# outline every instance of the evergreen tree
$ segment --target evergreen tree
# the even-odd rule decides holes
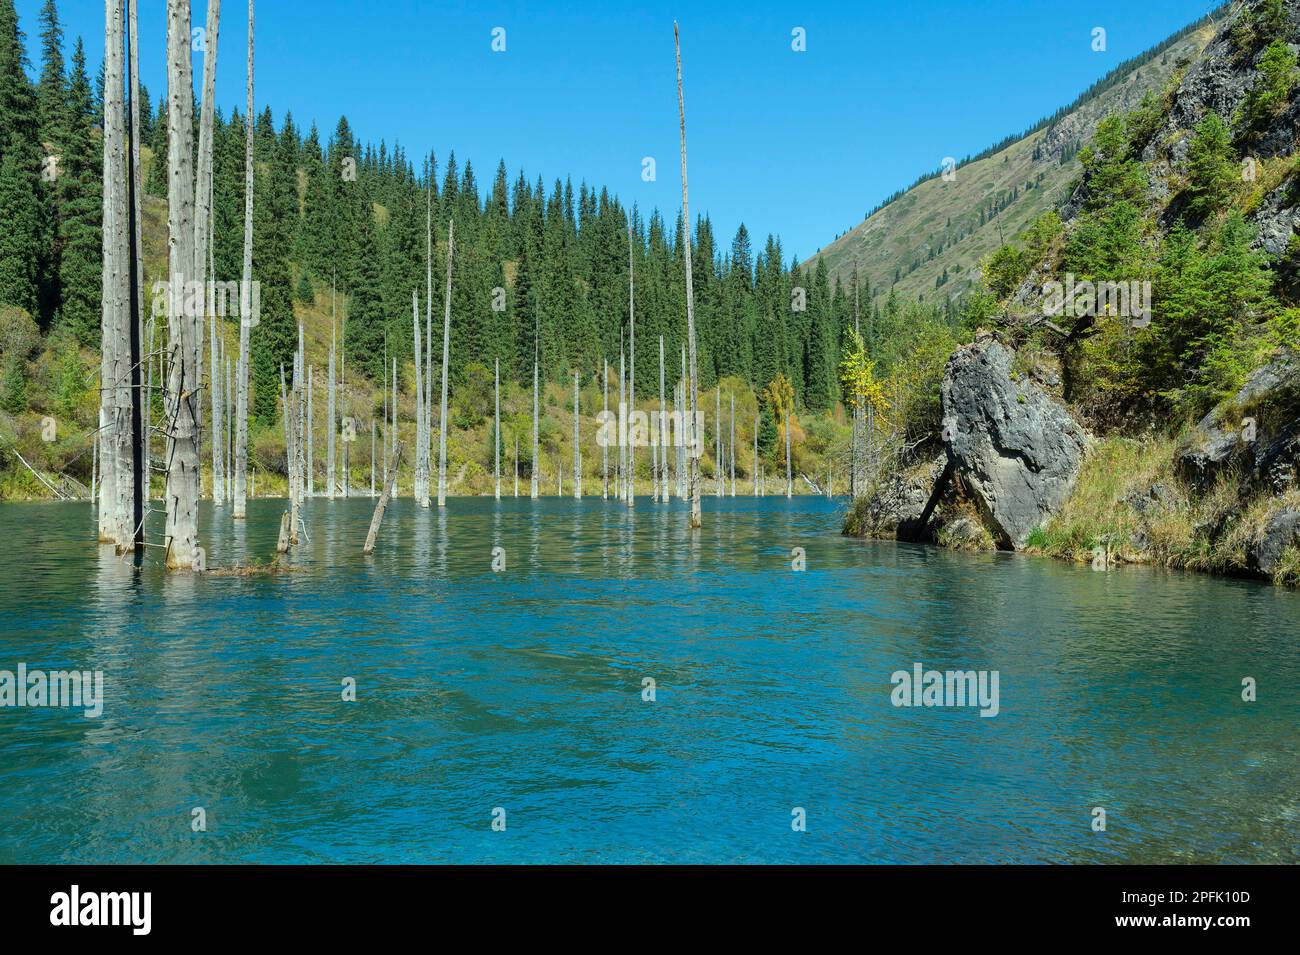
[[[297,327],[293,306],[290,263],[293,224],[297,207],[295,151],[283,140],[276,140],[268,109],[260,116],[255,129],[255,152],[262,147],[265,166],[254,187],[254,279],[260,282],[261,320],[252,337],[252,357],[253,415],[261,421],[274,421],[278,417],[279,375],[282,364],[288,374],[297,342]]]
[[[1233,158],[1230,132],[1217,113],[1210,112],[1198,124],[1188,150],[1190,209],[1195,216],[1204,218],[1220,210],[1227,202],[1238,177]]]
[[[78,38],[73,54],[68,96],[68,132],[61,173],[57,184],[61,241],[59,260],[60,323],[83,344],[91,345],[98,341],[102,290],[100,274],[102,262],[102,170],[99,147],[92,130],[93,100],[82,41]]]
[[[40,144],[40,121],[35,91],[25,72],[25,53],[13,0],[0,0],[0,224],[0,304],[19,306],[43,324],[50,318],[40,308],[45,296],[42,284],[51,249],[43,198],[46,192],[41,179],[43,156]]]

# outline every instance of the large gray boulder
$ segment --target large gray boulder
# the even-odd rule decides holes
[[[1201,420],[1176,451],[1176,467],[1182,478],[1197,491],[1207,491],[1221,474],[1233,469],[1251,485],[1279,494],[1296,485],[1300,474],[1300,352],[1286,350],[1253,372],[1236,395],[1210,412]]]
[[[1088,441],[1087,434],[1062,405],[1029,379],[1012,377],[1013,353],[994,338],[986,336],[958,350],[949,358],[942,387],[943,437],[956,474],[1001,548],[1019,548],[1032,532],[1060,509],[1073,489]]]
[[[1300,546],[1300,510],[1282,509],[1271,516],[1262,529],[1249,544],[1247,558],[1248,568],[1271,577],[1277,569],[1286,548],[1293,545]]]

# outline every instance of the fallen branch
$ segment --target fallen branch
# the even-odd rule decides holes
[[[384,487],[375,509],[365,543],[363,547],[363,554],[367,555],[373,552],[376,540],[397,476],[397,470],[402,456],[403,446],[399,443],[397,447],[389,473],[385,481]]]

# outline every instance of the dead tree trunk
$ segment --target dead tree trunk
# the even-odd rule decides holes
[[[792,497],[793,484],[792,477],[791,444],[790,426],[791,422],[791,415],[790,408],[787,406],[786,413],[785,442],[786,446],[786,456],[787,498]]]
[[[121,0],[110,0],[106,5],[105,34],[106,38],[103,141],[102,272],[100,427],[96,435],[99,451],[98,499],[98,536],[100,542],[116,544],[121,549],[130,539],[127,506],[131,499],[129,463],[129,321],[128,312],[129,276],[126,194],[127,164],[124,118],[124,9]]]
[[[166,514],[167,562],[168,569],[193,568],[198,557],[197,532],[197,503],[199,494],[198,397],[201,385],[197,362],[198,348],[197,320],[185,313],[183,287],[194,266],[194,199],[192,149],[192,83],[190,14],[188,0],[168,0],[167,62],[168,66],[168,193],[169,265],[172,299],[169,310],[168,459]]]
[[[499,501],[501,494],[500,455],[501,436],[500,431],[500,398],[499,375],[499,358],[494,360],[495,405],[494,422],[494,461],[495,499]]]
[[[730,497],[735,497],[735,397],[733,392],[730,396],[731,413],[730,416],[730,436],[728,444],[729,452],[730,492]]]
[[[686,420],[686,390],[689,386],[689,380],[686,376],[686,346],[681,346],[681,405],[680,428],[685,437],[677,443],[677,493],[677,499],[686,500],[690,493],[690,482],[686,474],[686,456],[688,456],[688,444],[695,436],[694,414],[690,414],[691,421]]]
[[[398,438],[398,391],[397,368],[397,360],[395,355],[392,359],[392,399],[391,403],[392,413],[390,446],[391,452],[395,456]],[[393,493],[396,494],[396,486]]]
[[[665,442],[667,434],[666,425],[664,354],[664,338],[660,334],[659,341],[659,401],[660,485],[661,501],[667,504],[669,497],[667,480],[668,474],[668,467],[667,458],[668,446]]]
[[[203,79],[195,187],[194,256],[192,275],[204,291],[202,298],[204,306],[196,317],[196,349],[201,350],[203,315],[209,315],[209,400],[211,417],[212,495],[214,505],[223,505],[224,499],[218,480],[220,457],[220,408],[217,355],[217,319],[211,302],[206,294],[212,210],[214,102],[220,16],[220,0],[207,0],[207,17],[203,43]],[[196,370],[200,364],[196,350]]]
[[[573,472],[574,494],[575,499],[581,499],[582,494],[581,481],[580,423],[579,414],[579,372],[575,370],[574,375],[574,411],[573,434]]]
[[[313,449],[314,413],[313,400],[314,384],[313,366],[308,366],[306,380],[306,420],[305,431],[306,455],[305,480],[306,484],[305,493],[308,498],[315,497],[314,480],[314,460]]]
[[[141,136],[137,14],[136,3],[132,0],[129,5],[127,70],[129,87],[128,148],[129,173],[127,198],[129,249],[128,260],[129,314],[127,318],[130,332],[129,353],[129,379],[131,447],[130,517],[131,541],[137,562],[142,559],[145,545],[144,523],[148,489],[149,465],[143,418],[142,393],[143,292],[142,187],[140,172],[140,142]]]
[[[688,466],[691,501],[690,528],[701,528],[699,447],[701,438],[696,433],[696,411],[698,403],[697,353],[694,316],[694,300],[692,270],[691,231],[688,202],[687,158],[679,31],[674,21],[677,83],[680,125],[685,283],[687,318],[687,332],[690,364],[689,399],[690,433],[692,437]]]
[[[619,407],[618,436],[619,456],[615,480],[616,499],[621,501],[626,493],[626,419],[627,413],[625,397],[626,382],[625,351],[621,339],[620,344],[619,379]]]
[[[280,394],[282,406],[282,426],[285,445],[287,493],[290,514],[289,537],[290,542],[296,542],[298,517],[296,488],[296,453],[294,443],[295,428],[293,421],[292,392],[286,389],[284,366],[280,364]]]
[[[332,318],[331,341],[328,359],[327,417],[328,421],[327,442],[327,498],[332,501],[335,496],[336,462],[336,397],[335,330]]]
[[[446,491],[446,436],[448,421],[447,415],[451,301],[451,292],[454,237],[454,219],[448,222],[448,241],[445,298],[443,347],[442,354],[440,419],[439,424],[439,470],[438,507],[445,507]]]
[[[224,356],[225,371],[224,408],[225,434],[224,449],[225,447],[224,473],[227,495],[233,502],[233,394],[232,390],[233,382],[233,373],[230,358]],[[223,348],[223,355],[227,354]]]
[[[531,475],[530,496],[535,500],[538,496],[539,460],[538,462],[539,440],[538,418],[539,404],[538,396],[539,388],[539,371],[536,353],[536,338],[535,341],[534,381],[533,396],[533,434],[532,471]]]
[[[237,379],[233,518],[240,519],[246,518],[246,486],[248,478],[247,444],[248,436],[248,395],[251,327],[256,319],[252,313],[252,259],[254,130],[253,117],[254,63],[254,0],[248,0],[248,33],[245,129],[245,175],[243,252],[240,297],[240,339],[236,370]]]
[[[416,405],[416,434],[414,496],[421,507],[427,508],[429,504],[428,485],[428,462],[426,458],[427,445],[424,438],[425,417],[424,408],[423,343],[420,331],[418,299],[418,291],[413,289],[412,295],[413,315],[413,333]]]
[[[629,413],[629,428],[631,415],[635,410],[635,318],[634,293],[633,231],[629,222],[628,239],[629,261],[629,358],[628,379],[629,395],[628,399]],[[627,507],[633,507],[635,502],[635,440],[629,440],[628,445],[627,494]]]
[[[385,481],[384,487],[375,508],[363,549],[363,554],[370,555],[373,551],[388,503],[397,479],[397,471],[400,461],[403,447],[399,444],[395,450],[391,466]]]
[[[609,484],[609,465],[608,440],[602,442],[602,466],[603,482],[602,499],[608,500]],[[603,365],[603,404],[604,420],[608,422],[608,395],[609,389],[608,384],[609,364],[607,359],[602,359]]]
[[[432,165],[426,164],[426,288],[425,333],[426,352],[424,362],[424,440],[423,449],[426,477],[425,506],[427,506],[428,484],[432,479],[432,432],[433,424],[432,401],[433,387],[432,376],[432,309],[433,291],[432,268]]]
[[[714,443],[714,451],[716,458],[714,465],[714,496],[723,496],[723,461],[727,459],[727,448],[723,448],[723,388],[720,384],[714,391],[714,413],[718,421],[718,434]]]

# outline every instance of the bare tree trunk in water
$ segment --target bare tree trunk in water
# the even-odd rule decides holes
[[[666,433],[665,381],[664,366],[664,338],[660,334],[659,341],[659,400],[660,484],[661,502],[668,503],[669,495],[667,480],[668,474],[667,454],[669,446],[665,443]]]
[[[679,32],[675,21],[674,30],[680,127],[683,210],[683,235],[687,316],[687,330],[690,366],[689,391],[689,407],[691,446],[688,465],[691,502],[690,528],[701,528],[699,449],[702,439],[696,432],[696,411],[698,403],[697,353],[694,316],[694,300],[692,270],[691,231],[688,203],[687,157]]]
[[[446,446],[448,383],[449,344],[450,328],[452,268],[454,241],[454,220],[450,220],[448,226],[447,272],[445,294],[444,327],[441,378],[441,396],[439,430],[439,472],[438,507],[445,507],[446,489]]]
[[[494,424],[494,457],[495,499],[499,501],[501,494],[500,455],[501,438],[500,429],[500,399],[499,376],[499,358],[494,360],[495,403]]]
[[[233,518],[240,519],[246,518],[246,483],[248,479],[247,443],[248,435],[248,394],[250,351],[250,333],[254,317],[252,313],[253,151],[254,29],[254,0],[248,0],[248,34],[245,129],[245,184],[243,254],[240,296],[240,341],[236,369],[237,380]]]
[[[332,318],[331,341],[328,359],[328,382],[327,405],[328,430],[327,435],[327,498],[332,501],[335,496],[336,462],[336,376],[335,350],[336,346],[334,322]]]
[[[532,467],[530,497],[535,500],[538,496],[538,469],[539,465],[538,456],[538,416],[539,404],[538,400],[539,382],[539,371],[537,359],[535,353],[534,372],[533,405],[533,440]],[[536,337],[535,339],[535,352],[536,350]]]
[[[615,486],[616,490],[616,499],[622,500],[626,492],[625,488],[627,479],[626,470],[626,402],[625,398],[626,382],[625,353],[621,339],[620,344],[619,381],[619,404],[618,435],[619,457],[617,466]]]
[[[696,434],[694,421],[687,421],[688,409],[688,382],[686,364],[686,348],[683,344],[681,360],[682,372],[680,389],[681,395],[681,407],[680,422],[686,439],[679,442],[679,498],[687,501],[689,492],[688,467],[688,444]]]
[[[786,413],[786,426],[785,430],[786,456],[787,498],[792,497],[793,482],[792,477],[791,446],[790,426],[791,420],[791,410],[787,406]]]
[[[400,443],[395,449],[391,466],[385,481],[384,487],[375,509],[363,549],[363,554],[369,554],[373,551],[389,500],[397,479],[397,470],[401,459],[402,449]]]
[[[721,498],[723,494],[725,447],[722,439],[721,396],[720,384],[715,390],[716,439],[715,444],[715,496]]]
[[[129,177],[127,187],[128,269],[129,382],[131,460],[130,458],[129,515],[131,541],[137,562],[143,557],[145,541],[144,524],[149,482],[149,466],[142,408],[142,343],[144,339],[142,209],[142,185],[140,173],[140,143],[141,139],[138,22],[135,0],[130,0],[128,21],[129,149]],[[120,552],[126,548],[125,540],[119,547]]]
[[[398,450],[398,360],[393,355],[393,436],[389,440],[389,452],[395,454]],[[393,487],[393,494],[396,495],[396,484]]]
[[[575,369],[574,376],[574,384],[573,471],[574,495],[575,499],[581,499],[581,464],[580,441],[579,408],[579,373]]]
[[[195,187],[195,204],[192,278],[201,283],[207,280],[212,209],[214,101],[220,14],[220,0],[207,0],[207,17],[203,42],[203,74]],[[196,316],[196,369],[200,364],[203,315],[209,315],[209,393],[211,420],[212,470],[212,495],[214,506],[224,502],[218,483],[219,459],[220,410],[218,380],[216,315],[206,294],[206,285],[202,283],[204,308]]]
[[[313,429],[314,421],[313,396],[314,386],[313,366],[309,366],[307,370],[306,383],[306,414],[305,437],[306,442],[305,493],[308,498],[315,496],[314,481]]]
[[[424,454],[426,477],[425,505],[428,495],[427,484],[432,480],[432,428],[433,424],[432,401],[433,388],[432,375],[432,303],[433,291],[432,268],[432,221],[431,208],[432,186],[432,164],[426,163],[426,287],[425,332],[424,339],[426,346],[424,373],[425,392],[424,397]]]
[[[635,318],[634,295],[633,233],[629,223],[628,238],[629,264],[629,332],[630,336],[629,351],[628,384],[629,428],[630,430],[631,415],[635,409]],[[635,503],[635,441],[629,440],[628,451],[626,491],[627,507],[633,507]]]
[[[122,0],[106,0],[105,36],[106,40],[103,139],[102,278],[100,406],[100,427],[95,436],[99,450],[98,499],[98,540],[103,543],[114,543],[121,549],[131,538],[127,508],[131,495],[129,464],[129,273],[126,196],[127,163],[124,118],[124,11]]]
[[[195,320],[182,309],[184,282],[191,278],[194,265],[194,194],[192,151],[192,87],[190,13],[188,0],[168,0],[167,62],[168,66],[168,191],[169,273],[172,299],[169,311],[169,372],[167,385],[168,431],[166,510],[167,565],[168,569],[193,569],[199,557],[197,538],[197,503],[199,494],[198,397],[201,386],[198,364],[198,337]]]
[[[413,494],[421,507],[429,507],[427,464],[425,456],[427,446],[424,439],[425,416],[424,411],[423,344],[420,332],[418,297],[418,291],[413,289],[412,295],[413,313],[413,339],[415,360],[416,424],[415,476]]]
[[[609,483],[609,465],[608,442],[606,439],[602,444],[602,464],[603,484],[602,499],[608,499]],[[607,359],[602,359],[603,365],[603,409],[605,420],[608,421],[608,386],[609,364]]]
[[[232,389],[234,380],[231,360],[227,355],[224,359],[225,367],[225,384],[224,397],[225,401],[224,416],[226,430],[224,446],[225,451],[224,470],[224,475],[228,497],[233,501],[233,393]]]

